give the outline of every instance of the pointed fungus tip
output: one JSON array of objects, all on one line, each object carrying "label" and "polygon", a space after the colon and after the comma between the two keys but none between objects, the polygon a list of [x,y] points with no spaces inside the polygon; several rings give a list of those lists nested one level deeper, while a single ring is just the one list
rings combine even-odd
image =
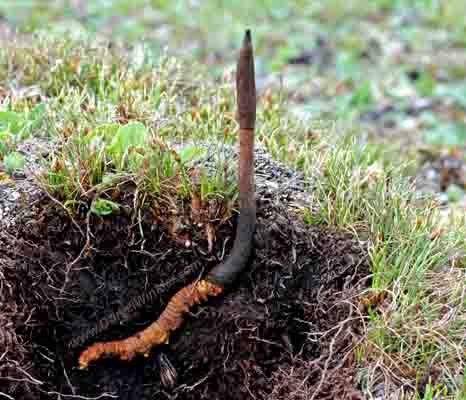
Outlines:
[{"label": "pointed fungus tip", "polygon": [[254,62],[253,49],[251,41],[251,33],[249,29],[247,29],[244,38],[243,45],[239,53],[239,57],[237,65],[236,78],[237,102],[237,116],[239,123],[241,129],[254,129],[256,109],[256,94],[255,83]]},{"label": "pointed fungus tip", "polygon": [[248,29],[245,31],[244,40],[244,44],[251,44],[251,31],[252,30]]}]

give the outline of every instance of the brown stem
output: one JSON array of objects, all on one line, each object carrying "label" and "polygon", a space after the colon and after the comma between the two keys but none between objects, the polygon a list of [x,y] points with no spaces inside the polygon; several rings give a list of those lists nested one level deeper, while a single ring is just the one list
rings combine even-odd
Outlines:
[{"label": "brown stem", "polygon": [[240,128],[239,165],[238,169],[240,213],[234,245],[230,255],[225,262],[218,265],[209,272],[207,279],[212,282],[223,287],[231,284],[238,276],[245,267],[252,251],[252,245],[256,219],[256,208],[254,190],[254,133],[256,114],[256,96],[254,62],[253,51],[250,31],[247,29],[238,61],[236,77],[237,101],[237,116]]},{"label": "brown stem", "polygon": [[238,173],[240,206],[240,213],[235,240],[231,253],[225,262],[218,265],[209,272],[205,280],[192,283],[179,291],[171,298],[167,306],[157,320],[143,330],[123,340],[95,343],[82,352],[79,359],[79,368],[86,368],[90,363],[99,359],[103,356],[114,356],[124,360],[130,360],[137,354],[148,355],[152,347],[168,342],[170,334],[182,324],[184,315],[193,306],[207,300],[208,296],[216,296],[223,292],[224,288],[229,285],[235,280],[245,267],[252,251],[252,242],[256,219],[256,209],[254,191],[254,133],[256,113],[256,97],[253,52],[250,31],[247,29],[238,61],[236,78],[237,92],[238,120],[240,128],[240,144]]}]

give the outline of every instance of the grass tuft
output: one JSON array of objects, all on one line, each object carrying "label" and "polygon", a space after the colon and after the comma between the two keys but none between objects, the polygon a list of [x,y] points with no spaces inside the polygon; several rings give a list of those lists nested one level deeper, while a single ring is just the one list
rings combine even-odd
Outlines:
[{"label": "grass tuft", "polygon": [[368,294],[376,297],[375,304],[369,304],[366,339],[358,350],[361,367],[361,379],[369,390],[382,382],[389,383],[390,391],[404,390],[406,396],[415,394],[424,378],[430,376],[436,378],[424,390],[424,398],[441,393],[450,398],[460,398],[464,390],[464,371],[466,367],[465,341],[466,321],[466,271],[460,262],[465,245],[464,219],[455,222],[454,227],[441,225],[441,214],[438,206],[432,199],[420,198],[410,183],[403,176],[403,167],[386,167],[377,149],[357,142],[353,136],[345,137],[318,157],[319,170],[313,205],[305,215],[309,223],[329,225],[351,230],[363,240],[368,240],[372,272],[372,284]]}]

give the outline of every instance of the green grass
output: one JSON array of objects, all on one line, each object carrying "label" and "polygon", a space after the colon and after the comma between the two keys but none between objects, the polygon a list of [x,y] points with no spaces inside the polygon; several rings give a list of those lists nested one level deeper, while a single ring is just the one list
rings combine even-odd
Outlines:
[{"label": "green grass", "polygon": [[370,366],[379,363],[384,366],[386,377],[390,380],[390,373],[407,382],[413,379],[420,380],[434,363],[442,378],[430,389],[432,393],[442,393],[449,398],[459,398],[464,391],[464,370],[466,366],[464,348],[464,333],[466,329],[466,304],[464,296],[466,285],[464,264],[452,263],[452,258],[465,248],[464,217],[457,221],[451,229],[439,230],[441,220],[438,206],[430,199],[419,199],[418,195],[403,177],[403,170],[396,167],[385,167],[379,151],[350,137],[334,145],[328,153],[319,157],[319,176],[315,193],[315,203],[306,216],[309,222],[349,229],[364,240],[369,240],[369,249],[373,276],[370,291],[376,293],[385,292],[387,297],[385,301],[370,308],[365,341],[361,346],[359,357],[368,387],[373,373]]},{"label": "green grass", "polygon": [[[411,141],[433,147],[458,147],[453,129],[437,130],[434,142],[423,123],[426,111],[409,119],[402,110],[395,110],[388,118],[394,128],[386,129],[386,119],[361,123],[360,117],[381,105],[391,104],[399,108],[407,107],[421,97],[437,100],[453,97],[461,103],[466,79],[463,66],[466,61],[460,57],[466,45],[466,24],[462,18],[466,7],[461,0],[444,1],[432,0],[379,0],[368,2],[364,0],[333,0],[326,2],[263,0],[246,5],[238,0],[211,0],[199,3],[187,0],[171,1],[157,0],[119,1],[97,0],[82,2],[82,7],[73,6],[69,1],[59,0],[45,6],[40,0],[23,0],[0,3],[0,12],[23,33],[46,29],[49,34],[62,36],[65,31],[76,37],[91,35],[98,47],[97,33],[112,38],[114,44],[127,43],[135,46],[129,58],[132,64],[144,63],[141,53],[153,58],[163,55],[165,46],[169,53],[188,61],[198,61],[209,66],[209,72],[220,79],[226,70],[233,66],[236,48],[245,27],[253,27],[254,33],[258,76],[273,75],[274,89],[279,89],[279,74],[284,77],[283,96],[289,99],[298,113],[314,119],[344,120],[378,138],[390,135],[404,153],[412,154]],[[95,83],[99,73],[106,75],[104,86],[93,88],[104,96],[113,90],[105,85],[113,83],[108,75],[112,70],[100,70],[98,59],[95,65],[91,54],[80,54],[77,49],[69,49],[69,58],[65,56],[57,67],[38,63],[33,70],[25,72],[31,82],[36,82],[35,77],[44,74],[43,85],[53,68],[53,75],[65,74],[76,67],[74,57],[88,59],[80,65],[74,85],[82,85],[88,78]],[[318,54],[309,66],[289,66],[288,59],[309,51]],[[462,116],[461,105],[450,105],[446,123],[455,125]],[[432,111],[433,116],[440,123],[446,118],[445,109]],[[328,47],[324,55],[318,46],[322,38]],[[47,54],[37,52],[26,56],[47,59]],[[420,78],[411,81],[406,75],[415,70]],[[47,90],[62,90],[52,84]],[[20,54],[16,63],[22,63]]]},{"label": "green grass", "polygon": [[[256,138],[275,158],[305,172],[315,183],[312,201],[305,213],[306,222],[350,230],[368,245],[373,282],[365,295],[384,293],[384,300],[368,307],[363,341],[356,350],[361,385],[368,392],[383,377],[394,392],[404,385],[407,398],[443,398],[459,400],[466,397],[465,333],[466,329],[464,217],[462,213],[446,221],[433,199],[419,197],[407,178],[414,168],[403,156],[417,150],[405,147],[404,139],[412,133],[421,143],[435,147],[459,147],[464,133],[460,121],[434,110],[411,118],[425,128],[403,129],[408,117],[397,109],[389,115],[399,125],[386,140],[383,124],[364,124],[359,117],[387,102],[403,108],[419,97],[451,100],[456,112],[464,102],[464,75],[434,56],[432,65],[419,63],[422,53],[434,54],[434,45],[463,48],[466,36],[461,11],[463,2],[409,1],[337,1],[326,3],[263,1],[241,8],[239,2],[209,1],[195,11],[184,2],[152,1],[90,1],[84,22],[73,15],[77,12],[59,1],[44,9],[38,1],[31,0],[0,5],[0,10],[24,32],[34,32],[34,36],[0,46],[0,87],[5,94],[0,107],[0,159],[11,173],[22,165],[16,150],[21,141],[35,137],[47,138],[58,146],[49,156],[41,182],[46,190],[73,212],[84,202],[91,212],[103,217],[120,211],[121,205],[113,196],[120,186],[131,182],[144,200],[140,207],[181,208],[195,198],[224,204],[230,213],[236,198],[235,171],[222,148],[236,143],[237,131],[232,70],[235,51],[245,24],[254,27],[258,75],[283,72],[285,87],[272,86],[260,97]],[[315,45],[317,34],[330,38],[336,50],[333,64],[321,71],[317,65],[290,67],[286,60]],[[400,60],[370,47],[373,38],[386,45],[399,41],[412,47],[412,53],[400,53]],[[127,12],[126,23],[116,24],[113,44],[93,31],[104,31],[113,16]],[[197,167],[206,159],[205,143],[214,148],[216,173]],[[436,380],[428,383],[423,397],[416,393],[415,386],[432,367]],[[398,19],[413,8],[416,22],[400,26]],[[184,50],[183,56],[173,57],[174,50],[163,51],[165,42]],[[419,78],[412,82],[406,74],[414,68],[420,69]],[[359,55],[374,50],[374,62]],[[437,78],[437,69],[442,68],[447,80]],[[208,59],[215,50],[221,53],[218,60]],[[141,42],[141,31],[148,39]],[[50,28],[38,32],[47,23]]]}]

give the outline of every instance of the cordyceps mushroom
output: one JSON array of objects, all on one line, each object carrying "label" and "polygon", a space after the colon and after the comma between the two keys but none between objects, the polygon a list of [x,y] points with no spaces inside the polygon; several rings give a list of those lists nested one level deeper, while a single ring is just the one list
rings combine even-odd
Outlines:
[{"label": "cordyceps mushroom", "polygon": [[238,175],[240,214],[235,239],[231,253],[226,260],[212,269],[205,278],[192,283],[178,291],[170,300],[158,319],[146,328],[125,339],[113,341],[94,343],[82,352],[79,358],[79,365],[81,369],[85,368],[91,363],[105,356],[112,356],[125,360],[130,360],[138,354],[148,355],[153,347],[167,343],[171,333],[177,329],[182,324],[185,314],[195,305],[207,300],[209,296],[218,296],[235,281],[244,269],[247,263],[251,253],[256,220],[255,188],[254,177],[254,133],[256,114],[256,96],[253,51],[250,31],[246,30],[238,61],[236,75],[237,105],[237,117],[239,125],[239,152]]}]

